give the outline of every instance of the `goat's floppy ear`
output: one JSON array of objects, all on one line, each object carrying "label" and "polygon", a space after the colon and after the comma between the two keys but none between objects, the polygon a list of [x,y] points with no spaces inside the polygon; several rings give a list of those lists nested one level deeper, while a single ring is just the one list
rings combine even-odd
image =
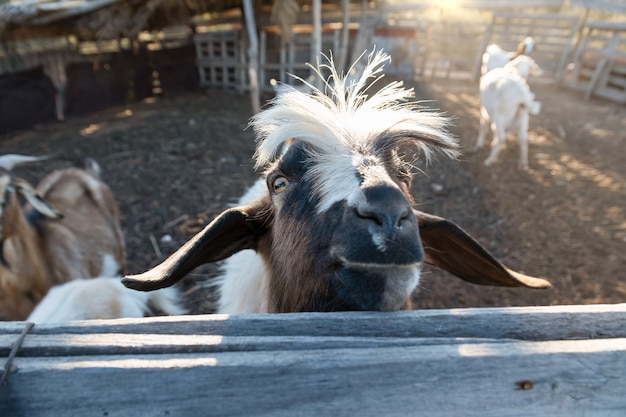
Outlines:
[{"label": "goat's floppy ear", "polygon": [[222,260],[243,249],[255,249],[258,237],[265,233],[269,222],[267,218],[268,214],[267,210],[261,210],[266,206],[260,204],[233,208],[226,210],[159,265],[141,274],[124,277],[121,281],[126,287],[143,291],[150,291],[172,286],[195,268],[203,264]]},{"label": "goat's floppy ear", "polygon": [[62,214],[52,207],[40,197],[28,182],[16,178],[15,183],[16,190],[33,208],[33,209],[42,215],[51,219],[57,219],[64,218]]},{"label": "goat's floppy ear", "polygon": [[523,286],[531,288],[551,288],[550,282],[544,279],[528,276],[512,270],[506,267],[497,260],[481,245],[458,226],[449,220],[414,210],[419,226],[421,238],[425,253],[425,262],[443,269],[466,281],[476,284],[483,285],[515,287]]}]

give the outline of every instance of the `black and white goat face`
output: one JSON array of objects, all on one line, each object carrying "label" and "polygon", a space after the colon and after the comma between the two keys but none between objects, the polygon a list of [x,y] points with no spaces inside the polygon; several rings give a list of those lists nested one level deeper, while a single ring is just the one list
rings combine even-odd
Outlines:
[{"label": "black and white goat face", "polygon": [[264,245],[273,251],[264,255],[272,271],[270,286],[271,304],[279,310],[396,310],[402,306],[419,281],[419,273],[424,257],[417,221],[407,194],[409,177],[397,165],[398,161],[388,161],[374,154],[355,154],[350,158],[337,155],[323,166],[318,163],[318,158],[311,158],[311,151],[305,142],[295,141],[285,152],[275,166],[267,172],[266,179],[273,216],[271,245]]},{"label": "black and white goat face", "polygon": [[410,194],[411,166],[415,148],[428,154],[433,148],[453,157],[458,146],[445,130],[446,120],[436,113],[418,109],[410,100],[413,94],[396,81],[372,93],[371,87],[380,77],[386,54],[372,54],[360,79],[351,83],[330,65],[317,69],[331,71],[324,92],[314,89],[311,94],[283,89],[274,100],[272,106],[253,117],[251,124],[257,136],[258,144],[255,156],[257,168],[263,168],[266,191],[261,198],[224,212],[160,265],[143,274],[124,278],[125,285],[140,290],[152,290],[173,284],[198,265],[226,258],[243,249],[253,249],[262,257],[267,284],[267,308],[269,312],[370,310],[390,311],[410,307],[410,296],[418,284],[423,262],[439,266],[468,281],[485,285],[549,287],[549,282],[517,273],[503,266],[473,239],[452,222],[414,210]]}]

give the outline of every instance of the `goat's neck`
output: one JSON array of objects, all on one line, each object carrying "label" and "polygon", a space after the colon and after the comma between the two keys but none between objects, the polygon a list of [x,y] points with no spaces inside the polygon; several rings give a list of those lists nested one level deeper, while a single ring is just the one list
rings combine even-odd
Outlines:
[{"label": "goat's neck", "polygon": [[257,253],[263,258],[269,279],[268,286],[268,309],[270,313],[281,313],[311,311],[324,311],[324,300],[330,298],[327,293],[330,289],[328,284],[320,281],[315,269],[315,256],[310,249],[309,241],[300,224],[290,225],[294,228],[299,226],[299,233],[288,233],[279,229],[288,222],[284,221],[279,227],[275,225],[271,233],[264,235],[257,244]]}]

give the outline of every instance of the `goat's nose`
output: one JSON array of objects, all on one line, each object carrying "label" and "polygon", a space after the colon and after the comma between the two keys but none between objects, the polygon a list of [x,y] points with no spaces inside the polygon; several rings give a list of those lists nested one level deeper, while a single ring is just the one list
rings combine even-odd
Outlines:
[{"label": "goat's nose", "polygon": [[411,218],[412,212],[411,206],[402,192],[392,187],[386,186],[374,186],[363,190],[365,198],[356,208],[357,216],[371,221],[370,229],[378,233],[382,233],[390,238],[394,239],[397,233],[402,230],[403,223]]}]

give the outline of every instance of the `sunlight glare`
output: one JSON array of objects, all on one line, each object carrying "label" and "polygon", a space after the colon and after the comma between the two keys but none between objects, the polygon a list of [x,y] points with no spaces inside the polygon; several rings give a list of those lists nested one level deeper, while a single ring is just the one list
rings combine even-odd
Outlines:
[{"label": "sunlight glare", "polygon": [[474,357],[484,357],[488,356],[497,357],[516,356],[534,354],[575,353],[583,353],[621,351],[626,351],[626,340],[622,339],[605,340],[578,340],[574,341],[570,340],[546,341],[534,342],[498,343],[487,343],[465,344],[459,346],[458,349],[459,356]]},{"label": "sunlight glare", "polygon": [[116,116],[118,118],[127,118],[132,116],[133,115],[133,111],[129,109],[127,109],[125,110],[117,113]]},{"label": "sunlight glare", "polygon": [[[542,166],[544,170],[548,171],[554,176],[562,179],[568,181],[575,179],[576,177],[585,179],[594,183],[599,187],[612,192],[617,192],[622,191],[626,182],[619,177],[615,177],[617,174],[604,173],[592,166],[579,160],[568,154],[561,155],[558,161],[545,157],[542,153],[542,157],[535,159]],[[538,182],[548,184],[543,180],[537,177]]]},{"label": "sunlight glare", "polygon": [[166,359],[162,358],[154,359],[140,359],[136,358],[122,359],[72,361],[60,363],[52,366],[53,368],[67,370],[81,368],[103,368],[126,369],[165,369],[188,368],[194,368],[200,366],[216,366],[218,363],[217,358],[212,357],[180,358]]},{"label": "sunlight glare", "polygon": [[440,0],[437,4],[438,8],[449,10],[454,9],[460,7],[461,1],[462,0]]},{"label": "sunlight glare", "polygon": [[563,164],[568,168],[578,174],[579,176],[594,182],[600,187],[615,192],[622,190],[622,184],[614,179],[588,164],[582,162],[567,154],[561,156],[560,161]]},{"label": "sunlight glare", "polygon": [[90,124],[89,126],[79,131],[80,135],[84,136],[88,136],[100,130],[101,126],[98,124]]}]

